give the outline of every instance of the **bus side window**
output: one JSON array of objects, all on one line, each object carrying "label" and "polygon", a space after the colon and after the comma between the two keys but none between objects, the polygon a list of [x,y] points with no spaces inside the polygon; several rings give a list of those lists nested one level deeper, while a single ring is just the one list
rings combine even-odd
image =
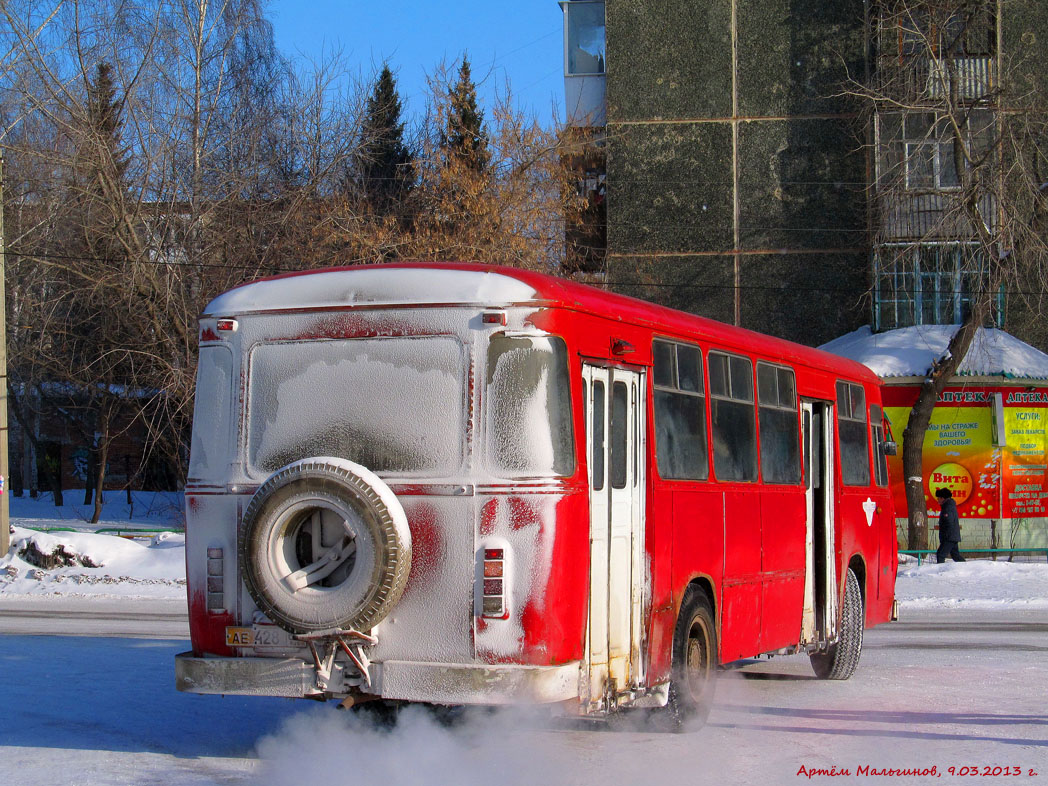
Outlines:
[{"label": "bus side window", "polygon": [[709,356],[710,387],[713,439],[714,469],[718,480],[733,481],[752,481],[757,479],[756,430],[752,365],[748,358],[711,352]]},{"label": "bus side window", "polygon": [[884,487],[888,486],[888,476],[887,459],[885,451],[885,439],[882,410],[879,405],[871,405],[870,410],[870,420],[874,450],[874,462],[875,481],[877,486]]},{"label": "bus side window", "polygon": [[759,362],[757,368],[761,470],[764,482],[779,484],[795,484],[801,481],[798,410],[794,372],[790,369]]},{"label": "bus side window", "polygon": [[868,446],[868,436],[864,390],[860,385],[839,381],[836,386],[837,392],[837,412],[840,462],[843,482],[847,485],[864,486],[870,484],[870,464]]},{"label": "bus side window", "polygon": [[654,420],[656,440],[656,456],[659,475],[666,479],[706,480],[709,474],[706,426],[706,411],[701,351],[695,346],[656,340],[653,345],[654,367]]}]

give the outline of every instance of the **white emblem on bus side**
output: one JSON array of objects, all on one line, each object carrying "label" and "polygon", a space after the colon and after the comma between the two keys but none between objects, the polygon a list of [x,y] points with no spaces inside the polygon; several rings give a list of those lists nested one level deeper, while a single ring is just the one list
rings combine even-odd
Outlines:
[{"label": "white emblem on bus side", "polygon": [[865,513],[868,526],[872,526],[874,513],[877,511],[877,504],[869,498],[861,505]]}]

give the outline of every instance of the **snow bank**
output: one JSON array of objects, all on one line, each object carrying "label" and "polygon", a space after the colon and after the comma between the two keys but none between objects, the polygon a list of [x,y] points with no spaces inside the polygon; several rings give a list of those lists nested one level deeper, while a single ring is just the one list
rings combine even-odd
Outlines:
[{"label": "snow bank", "polygon": [[963,563],[948,562],[939,564],[925,562],[918,567],[915,562],[900,566],[896,584],[896,596],[903,610],[955,608],[962,609],[997,609],[1048,610],[1048,561],[1010,563],[1005,561],[969,560]]},{"label": "snow bank", "polygon": [[[169,598],[176,599],[185,597],[185,536],[177,533],[160,533],[146,540],[132,540],[117,536],[66,532],[46,533],[15,527],[11,539],[11,549],[0,561],[0,598],[18,595]],[[74,556],[74,564],[45,570],[23,559],[20,554],[46,554],[61,553]]]},{"label": "snow bank", "polygon": [[[881,378],[925,376],[934,361],[943,355],[958,325],[922,325],[874,334],[868,325],[821,346],[823,350],[863,363]],[[1048,379],[1048,355],[1000,330],[980,328],[958,372],[958,376],[1001,376],[1020,379]]]}]

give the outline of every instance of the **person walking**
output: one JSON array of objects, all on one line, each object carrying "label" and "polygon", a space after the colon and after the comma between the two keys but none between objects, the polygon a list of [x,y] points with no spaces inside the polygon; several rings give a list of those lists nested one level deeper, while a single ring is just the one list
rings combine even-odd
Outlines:
[{"label": "person walking", "polygon": [[950,489],[942,487],[936,490],[935,495],[940,502],[939,533],[940,544],[936,553],[937,563],[945,563],[947,555],[957,562],[966,561],[960,553],[959,546],[961,539],[961,533],[957,506]]}]

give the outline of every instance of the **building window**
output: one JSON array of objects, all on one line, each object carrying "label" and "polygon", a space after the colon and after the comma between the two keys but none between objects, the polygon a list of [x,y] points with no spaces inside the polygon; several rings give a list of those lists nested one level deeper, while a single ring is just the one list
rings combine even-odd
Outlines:
[{"label": "building window", "polygon": [[956,189],[960,187],[952,138],[905,143],[905,169],[906,187],[907,191],[943,190]]},{"label": "building window", "polygon": [[882,1],[877,4],[878,34],[878,50],[882,57],[915,58],[954,56],[991,55],[995,53],[997,21],[995,0],[978,0],[962,14],[947,4],[937,7],[931,4],[923,8],[908,2],[899,3]]},{"label": "building window", "polygon": [[904,189],[909,192],[918,191],[942,191],[960,188],[953,136],[946,118],[923,112],[914,112],[883,118],[881,125],[882,132],[889,132],[883,140],[896,151],[888,151],[889,157],[881,171],[881,187],[889,186],[893,171],[898,171],[897,166],[901,163]]},{"label": "building window", "polygon": [[566,74],[572,76],[605,74],[605,1],[574,0],[561,3],[565,13],[565,37],[566,55],[565,64]]},{"label": "building window", "polygon": [[[988,269],[985,256],[976,244],[943,243],[926,245],[914,244],[883,245],[874,254],[876,277],[874,296],[874,321],[876,330],[887,330],[918,325],[943,324],[960,324],[968,313],[972,302],[987,279]],[[1003,327],[1004,300],[1003,289],[996,294],[990,321],[993,326]]]}]

